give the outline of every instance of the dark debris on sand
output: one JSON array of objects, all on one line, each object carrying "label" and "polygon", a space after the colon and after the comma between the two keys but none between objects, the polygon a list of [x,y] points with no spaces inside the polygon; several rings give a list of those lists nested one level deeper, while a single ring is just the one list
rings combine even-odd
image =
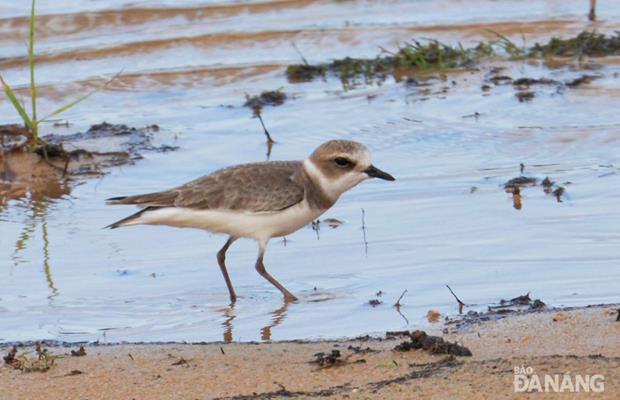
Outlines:
[{"label": "dark debris on sand", "polygon": [[471,352],[468,348],[455,343],[449,342],[440,337],[428,335],[425,331],[416,330],[409,334],[409,341],[402,342],[394,348],[394,350],[403,352],[418,349],[422,349],[436,355],[437,354],[447,354],[457,356],[472,356]]},{"label": "dark debris on sand", "polygon": [[374,353],[379,351],[375,350],[369,347],[368,346],[364,348],[361,346],[357,346],[349,345],[347,349],[351,351],[354,354],[361,354]]},{"label": "dark debris on sand", "polygon": [[6,356],[3,357],[3,360],[6,365],[13,366],[16,361],[17,350],[17,346],[13,346],[9,351]]},{"label": "dark debris on sand", "polygon": [[509,300],[501,299],[498,304],[489,306],[485,312],[470,311],[463,315],[456,318],[446,318],[446,326],[452,326],[456,329],[466,328],[473,325],[488,321],[501,319],[509,315],[520,313],[533,313],[548,310],[547,306],[541,299],[532,299],[529,293],[515,297]]},{"label": "dark debris on sand", "polygon": [[329,353],[321,352],[314,354],[315,360],[310,362],[318,364],[320,367],[333,366],[342,363],[343,359],[341,357],[341,352],[338,350],[333,350]]},{"label": "dark debris on sand", "polygon": [[87,354],[85,350],[84,346],[81,345],[78,350],[71,350],[70,354],[71,354],[72,357],[79,357],[86,356]]},{"label": "dark debris on sand", "polygon": [[495,311],[503,309],[511,309],[511,311],[514,311],[514,307],[527,306],[526,309],[531,310],[529,311],[541,310],[546,307],[545,303],[538,299],[532,300],[528,291],[525,295],[518,296],[509,300],[501,299],[498,306],[489,306],[489,311]]}]

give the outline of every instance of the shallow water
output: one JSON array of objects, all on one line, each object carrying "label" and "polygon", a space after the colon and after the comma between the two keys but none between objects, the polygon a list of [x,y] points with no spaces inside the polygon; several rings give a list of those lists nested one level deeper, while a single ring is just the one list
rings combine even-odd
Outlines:
[{"label": "shallow water", "polygon": [[[531,4],[516,1],[488,2],[435,1],[157,2],[106,1],[41,3],[38,49],[41,109],[48,110],[124,69],[120,80],[62,116],[72,124],[67,128],[45,127],[46,132],[71,133],[103,120],[137,126],[156,123],[163,128],[155,141],[181,146],[175,153],[144,153],[145,159],[74,187],[70,195],[43,202],[24,199],[11,202],[0,214],[0,341],[45,339],[119,341],[162,341],[267,340],[350,336],[427,325],[425,314],[431,307],[451,316],[459,310],[446,284],[474,309],[527,292],[553,306],[620,302],[620,251],[617,215],[620,192],[620,119],[617,112],[620,66],[617,58],[599,59],[593,71],[573,62],[555,69],[538,62],[488,63],[481,70],[450,74],[446,82],[435,78],[428,87],[411,87],[392,81],[345,90],[335,78],[300,84],[286,83],[284,65],[300,62],[292,41],[312,63],[337,57],[377,55],[380,46],[392,48],[411,37],[430,37],[470,44],[486,36],[488,27],[520,39],[520,29],[530,43],[557,34],[570,35],[592,26],[586,20],[587,2],[553,1]],[[228,253],[228,267],[240,298],[233,309],[214,257],[226,238],[198,231],[156,227],[135,227],[111,231],[100,228],[135,211],[132,207],[105,207],[104,198],[165,189],[229,164],[265,160],[266,144],[258,122],[244,106],[245,94],[280,88],[291,97],[283,106],[265,108],[262,115],[276,142],[271,159],[301,159],[324,140],[346,137],[369,145],[376,165],[396,176],[397,182],[367,181],[346,194],[323,216],[345,221],[339,228],[303,229],[284,240],[273,239],[266,254],[267,269],[302,300],[285,306],[278,291],[254,272],[256,245],[250,241],[237,241]],[[0,4],[0,66],[4,78],[17,88],[27,82],[23,59],[27,11],[5,1]],[[497,65],[512,77],[544,77],[568,81],[586,73],[601,77],[584,87],[558,91],[555,87],[533,86],[536,96],[531,102],[518,103],[513,85],[493,86],[487,94],[479,88]],[[525,164],[525,174],[542,179],[547,176],[567,188],[560,204],[539,186],[522,189],[522,209],[517,211],[501,184],[519,174],[519,163]],[[596,27],[605,33],[619,28],[620,6],[601,1]],[[5,98],[0,99],[1,123],[18,122]],[[374,308],[367,304],[380,290],[382,304]],[[392,306],[405,289],[400,315]]]}]

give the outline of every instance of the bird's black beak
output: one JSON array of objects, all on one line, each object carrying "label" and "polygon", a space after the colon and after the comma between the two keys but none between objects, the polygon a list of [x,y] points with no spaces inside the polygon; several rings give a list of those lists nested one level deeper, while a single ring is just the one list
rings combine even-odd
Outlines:
[{"label": "bird's black beak", "polygon": [[379,178],[385,180],[391,181],[395,181],[395,178],[391,175],[379,169],[372,165],[369,166],[364,172],[370,177]]}]

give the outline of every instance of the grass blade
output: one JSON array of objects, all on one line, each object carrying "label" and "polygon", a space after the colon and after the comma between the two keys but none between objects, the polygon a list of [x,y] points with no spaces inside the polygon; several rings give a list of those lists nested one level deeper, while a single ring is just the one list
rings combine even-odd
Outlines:
[{"label": "grass blade", "polygon": [[46,116],[39,121],[41,122],[45,121],[50,118],[62,113],[73,107],[94,94],[99,91],[104,89],[114,80],[119,77],[123,70],[121,70],[106,82],[101,87],[97,88],[86,94],[77,98],[77,99],[71,102],[64,105]]},{"label": "grass blade", "polygon": [[12,90],[0,75],[0,81],[2,85],[4,91],[6,95],[23,120],[26,125],[32,130],[34,127],[34,125],[23,106],[20,103]]},{"label": "grass blade", "polygon": [[37,119],[36,102],[35,68],[34,46],[35,36],[35,0],[32,0],[32,4],[30,21],[29,26],[29,36],[28,55],[30,74],[31,103],[32,105],[32,121],[36,123]]},{"label": "grass blade", "polygon": [[47,120],[50,118],[62,113],[67,110],[78,104],[92,95],[100,89],[96,89],[84,95],[79,97],[75,100],[71,102],[64,105],[51,113],[47,115],[39,121],[42,122]]}]

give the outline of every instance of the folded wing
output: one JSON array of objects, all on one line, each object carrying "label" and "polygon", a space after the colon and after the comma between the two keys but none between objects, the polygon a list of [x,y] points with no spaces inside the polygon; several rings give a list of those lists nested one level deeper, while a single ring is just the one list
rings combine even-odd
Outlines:
[{"label": "folded wing", "polygon": [[255,212],[273,212],[282,210],[292,206],[302,201],[304,196],[304,187],[302,181],[302,164],[298,161],[289,161],[285,162],[270,162],[239,165],[223,169],[180,186],[166,191],[133,196],[119,197],[108,199],[108,204],[132,204],[148,207],[184,207],[196,209],[217,209],[240,210]]}]

